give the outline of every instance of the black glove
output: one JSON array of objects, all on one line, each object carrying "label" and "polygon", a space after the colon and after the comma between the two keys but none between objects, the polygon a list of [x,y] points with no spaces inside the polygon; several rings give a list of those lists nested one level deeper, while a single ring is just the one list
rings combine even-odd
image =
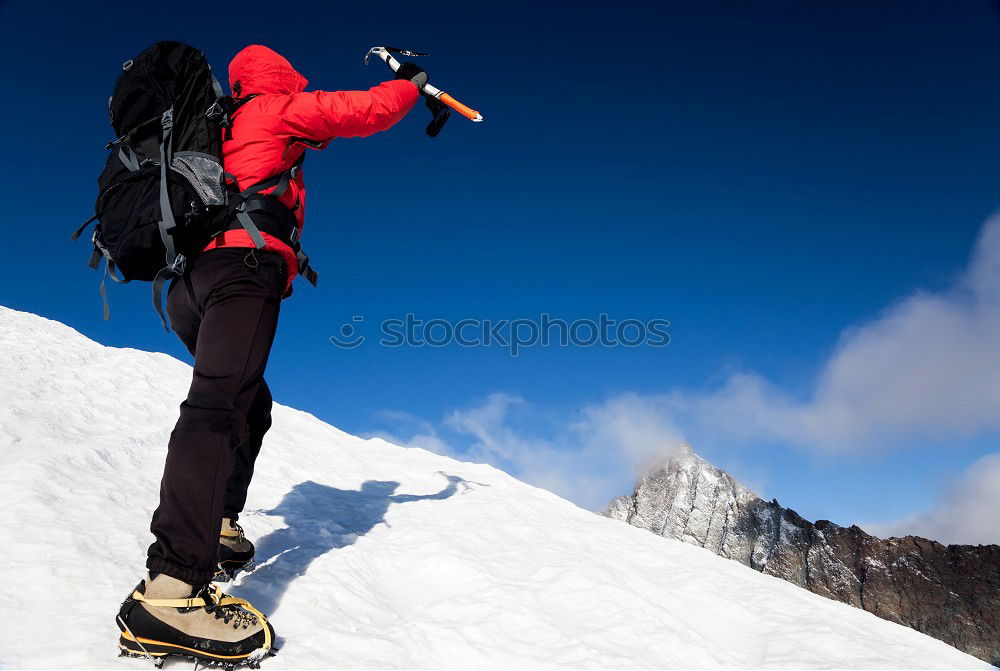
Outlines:
[{"label": "black glove", "polygon": [[409,80],[420,89],[427,83],[428,77],[425,71],[419,66],[411,62],[404,62],[396,72],[395,78]]},{"label": "black glove", "polygon": [[435,97],[424,94],[425,102],[432,115],[432,119],[425,130],[426,134],[430,137],[436,137],[445,123],[448,119],[450,115],[450,109],[442,102]]}]

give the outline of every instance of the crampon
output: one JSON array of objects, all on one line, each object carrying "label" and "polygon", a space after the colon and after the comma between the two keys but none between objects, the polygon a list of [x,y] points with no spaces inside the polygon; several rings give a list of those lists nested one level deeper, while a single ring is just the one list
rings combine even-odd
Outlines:
[{"label": "crampon", "polygon": [[252,573],[256,567],[256,561],[252,560],[248,562],[228,562],[224,560],[219,562],[219,567],[213,577],[213,581],[222,582],[231,582],[237,578],[240,574],[247,573]]},{"label": "crampon", "polygon": [[130,649],[122,648],[120,644],[119,657],[138,659],[144,659],[152,662],[156,669],[162,668],[167,657],[171,656],[190,660],[196,662],[196,668],[202,666],[233,671],[242,666],[251,669],[259,669],[262,660],[277,655],[278,648],[272,648],[261,658],[232,662],[224,660],[211,660],[191,654],[181,654],[174,652],[153,652],[152,650],[135,652]]}]

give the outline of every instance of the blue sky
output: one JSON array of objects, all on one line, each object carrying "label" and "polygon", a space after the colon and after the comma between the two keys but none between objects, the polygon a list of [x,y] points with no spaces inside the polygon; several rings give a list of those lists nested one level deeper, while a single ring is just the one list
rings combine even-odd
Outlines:
[{"label": "blue sky", "polygon": [[[306,160],[309,203],[304,241],[322,275],[318,291],[302,283],[286,303],[268,377],[276,398],[354,433],[381,435],[495,463],[589,507],[630,489],[634,465],[674,435],[690,439],[698,452],[808,517],[926,529],[998,450],[996,388],[949,364],[944,354],[968,347],[985,369],[1000,357],[987,338],[993,303],[980,308],[971,332],[884,371],[959,370],[944,385],[970,388],[987,406],[963,419],[928,412],[897,388],[887,413],[904,417],[890,426],[871,419],[878,402],[836,407],[832,441],[802,427],[827,417],[822,381],[853,333],[889,335],[887,351],[924,352],[894,346],[886,314],[924,292],[972,309],[963,294],[976,239],[999,202],[1000,14],[990,2],[835,3],[813,2],[506,3],[503,9],[443,1],[427,7],[305,2],[279,11],[274,3],[137,5],[13,2],[0,3],[0,54],[7,65],[0,107],[8,255],[1,271],[0,303],[61,320],[102,343],[186,355],[174,337],[161,332],[145,284],[111,288],[112,322],[102,323],[96,276],[86,268],[86,246],[69,244],[67,233],[90,214],[109,130],[104,106],[121,62],[157,39],[178,39],[202,48],[220,74],[242,45],[261,42],[283,53],[320,89],[364,89],[385,78],[384,65],[360,63],[367,47],[383,42],[434,53],[422,62],[435,82],[482,111],[487,121],[477,126],[455,117],[435,141],[422,136],[427,112],[420,107],[388,133],[362,140],[339,140]],[[379,321],[409,314],[425,319],[591,318],[669,319],[671,344],[663,348],[530,348],[514,359],[503,348],[334,348],[327,339],[358,314],[371,337]],[[726,398],[766,407],[768,420],[718,429],[720,407],[739,417],[746,405],[724,406]],[[1000,541],[995,523],[968,531],[967,539]],[[865,399],[849,380],[836,394]],[[733,392],[734,378],[764,386]]]}]

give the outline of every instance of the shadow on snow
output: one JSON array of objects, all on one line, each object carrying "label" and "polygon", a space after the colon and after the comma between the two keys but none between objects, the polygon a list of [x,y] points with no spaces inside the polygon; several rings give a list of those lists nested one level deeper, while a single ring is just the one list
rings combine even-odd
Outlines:
[{"label": "shadow on snow", "polygon": [[390,505],[429,500],[444,500],[472,484],[459,477],[442,473],[449,483],[436,494],[408,495],[395,494],[400,482],[367,480],[359,490],[344,490],[310,481],[298,483],[285,496],[276,508],[261,513],[282,516],[288,526],[271,533],[256,541],[256,560],[258,567],[254,572],[244,576],[229,592],[247,599],[264,613],[270,615],[276,610],[292,581],[304,574],[315,559],[332,550],[348,546],[380,524],[387,523],[385,517]]}]

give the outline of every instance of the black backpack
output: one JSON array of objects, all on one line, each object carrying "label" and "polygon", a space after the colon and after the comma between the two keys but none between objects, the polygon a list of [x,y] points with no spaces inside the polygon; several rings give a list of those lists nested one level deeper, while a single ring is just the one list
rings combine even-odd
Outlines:
[{"label": "black backpack", "polygon": [[[75,240],[92,221],[98,220],[92,238],[94,250],[88,265],[96,270],[105,259],[104,276],[100,285],[105,320],[110,316],[106,295],[106,277],[120,283],[136,280],[153,282],[153,304],[167,329],[162,307],[162,289],[169,278],[184,275],[187,261],[207,245],[213,237],[235,224],[246,229],[259,249],[265,244],[249,212],[272,210],[300,166],[301,159],[293,168],[242,191],[228,184],[221,157],[222,133],[240,102],[224,94],[201,50],[176,42],[158,42],[124,64],[108,104],[109,117],[117,138],[105,145],[110,152],[98,182],[99,190],[94,215],[70,236]],[[315,284],[316,275],[298,244],[294,218],[288,215],[278,230],[263,229],[288,242],[299,257],[299,271]],[[274,187],[274,191],[262,198],[256,192]]]}]

